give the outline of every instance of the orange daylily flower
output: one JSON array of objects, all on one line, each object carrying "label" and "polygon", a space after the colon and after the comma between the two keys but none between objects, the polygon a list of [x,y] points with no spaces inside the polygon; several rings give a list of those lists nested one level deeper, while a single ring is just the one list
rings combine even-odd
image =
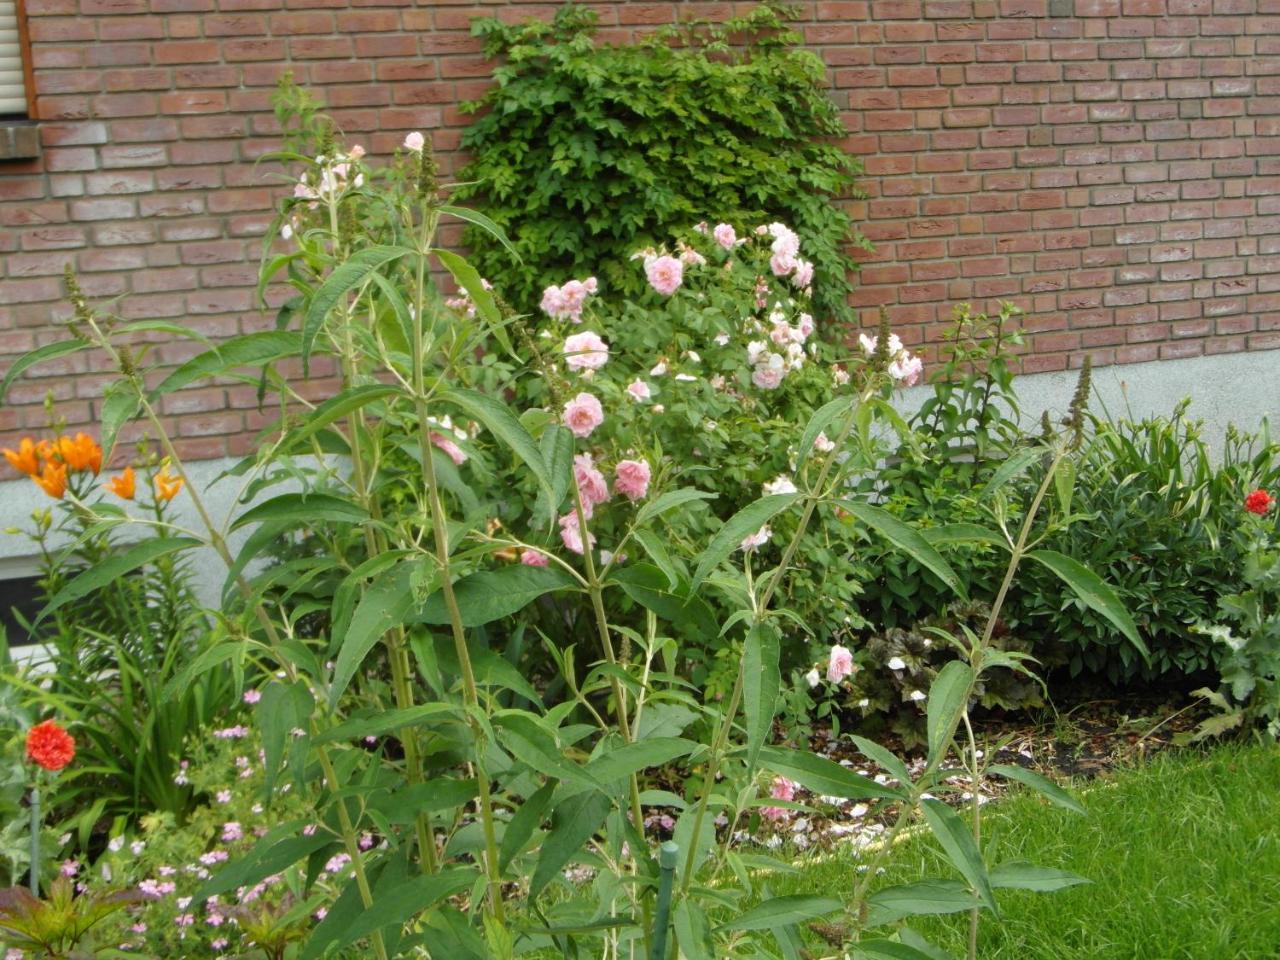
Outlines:
[{"label": "orange daylily flower", "polygon": [[40,471],[40,457],[36,447],[31,438],[22,438],[17,451],[7,448],[3,448],[2,453],[11,466],[18,471],[33,477]]},{"label": "orange daylily flower", "polygon": [[102,448],[90,437],[81,431],[73,438],[64,435],[57,439],[57,451],[63,462],[73,471],[91,470],[96,476],[101,470]]},{"label": "orange daylily flower", "polygon": [[50,460],[46,460],[39,475],[33,475],[33,479],[44,492],[54,499],[62,499],[67,489],[67,465]]},{"label": "orange daylily flower", "polygon": [[107,486],[112,492],[123,499],[130,500],[134,499],[136,490],[136,480],[134,471],[131,466],[126,466],[120,475],[109,479]]},{"label": "orange daylily flower", "polygon": [[169,502],[180,490],[183,484],[183,477],[170,474],[167,463],[154,477],[154,481],[157,497]]}]

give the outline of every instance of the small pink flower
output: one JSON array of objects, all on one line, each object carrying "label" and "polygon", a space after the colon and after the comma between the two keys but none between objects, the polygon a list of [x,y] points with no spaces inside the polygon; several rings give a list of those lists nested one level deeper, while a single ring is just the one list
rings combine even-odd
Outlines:
[{"label": "small pink flower", "polygon": [[670,296],[681,286],[683,277],[683,265],[679,259],[668,255],[655,258],[647,262],[645,267],[648,280],[653,289],[664,296]]},{"label": "small pink flower", "polygon": [[350,148],[349,153],[350,158],[359,160],[364,157],[366,153],[365,148],[361,145],[357,144]]},{"label": "small pink flower", "polygon": [[607,502],[611,497],[605,477],[595,466],[592,456],[587,452],[574,457],[574,476],[588,515],[596,505]]},{"label": "small pink flower", "polygon": [[[768,363],[755,367],[752,374],[752,381],[755,386],[761,389],[770,390],[777,389],[781,384],[786,370],[779,364]],[[776,354],[771,354],[770,357],[776,357]]]},{"label": "small pink flower", "polygon": [[593,431],[603,423],[604,419],[603,409],[599,400],[591,394],[582,392],[566,403],[563,412],[563,424],[577,437],[581,439],[589,437]]},{"label": "small pink flower", "polygon": [[[774,779],[770,794],[773,799],[793,802],[795,797],[796,784],[788,779],[780,776]],[[762,815],[768,819],[776,821],[784,817],[787,811],[783,808],[770,806],[761,810]]]},{"label": "small pink flower", "polygon": [[831,648],[827,672],[827,682],[835,683],[840,681],[854,672],[854,666],[852,654],[848,648],[837,644]]},{"label": "small pink flower", "polygon": [[260,691],[256,689],[249,689],[244,692],[243,697],[244,702],[251,705],[256,704],[260,701],[262,695]]},{"label": "small pink flower", "polygon": [[580,371],[591,371],[598,370],[608,361],[609,349],[604,340],[594,332],[584,330],[584,332],[567,337],[563,346],[563,352],[566,357],[566,365],[570,369]]},{"label": "small pink flower", "polygon": [[638,378],[629,383],[625,389],[629,396],[638,402],[644,402],[649,400],[653,394],[648,384]]},{"label": "small pink flower", "polygon": [[923,363],[920,358],[904,352],[899,358],[891,362],[888,367],[888,372],[891,377],[903,385],[909,387],[915,385],[919,380],[923,371]]},{"label": "small pink flower", "polygon": [[646,461],[629,459],[620,461],[615,468],[615,484],[617,491],[633,502],[646,496],[651,478],[651,467]]},{"label": "small pink flower", "polygon": [[468,460],[468,455],[458,447],[455,442],[442,434],[437,432],[430,432],[429,437],[431,443],[447,455],[455,465],[461,465]]},{"label": "small pink flower", "polygon": [[222,842],[228,843],[237,841],[243,838],[243,830],[239,822],[233,821],[229,821],[223,825],[222,834]]},{"label": "small pink flower", "polygon": [[76,876],[80,869],[80,865],[78,861],[74,859],[69,859],[60,864],[60,872],[61,876],[70,878]]},{"label": "small pink flower", "polygon": [[745,552],[756,549],[768,542],[772,535],[770,527],[766,525],[760,528],[756,533],[750,534],[741,541],[740,548]]},{"label": "small pink flower", "polygon": [[549,560],[546,555],[538,551],[530,549],[525,549],[520,556],[520,561],[523,565],[539,567],[544,567],[549,564]]},{"label": "small pink flower", "polygon": [[732,249],[737,241],[735,230],[731,225],[724,223],[720,223],[714,229],[712,233],[715,240],[723,249],[728,250]]},{"label": "small pink flower", "polygon": [[791,273],[797,266],[797,261],[792,255],[781,252],[773,254],[770,260],[770,267],[775,276],[782,277]]},{"label": "small pink flower", "polygon": [[415,131],[407,135],[403,143],[403,147],[413,152],[421,152],[425,144],[425,139],[422,133]]},{"label": "small pink flower", "polygon": [[[562,540],[566,548],[572,552],[580,555],[584,554],[584,545],[577,512],[571,511],[559,518],[559,522]],[[595,547],[595,538],[592,534],[590,538],[590,546]]]}]

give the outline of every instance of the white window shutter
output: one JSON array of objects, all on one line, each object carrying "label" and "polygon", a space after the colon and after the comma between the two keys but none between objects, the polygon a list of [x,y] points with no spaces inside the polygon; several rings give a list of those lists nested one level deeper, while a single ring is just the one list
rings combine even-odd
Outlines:
[{"label": "white window shutter", "polygon": [[19,38],[16,0],[0,0],[0,116],[11,114],[26,114],[28,107],[27,94],[25,88],[22,55]]}]

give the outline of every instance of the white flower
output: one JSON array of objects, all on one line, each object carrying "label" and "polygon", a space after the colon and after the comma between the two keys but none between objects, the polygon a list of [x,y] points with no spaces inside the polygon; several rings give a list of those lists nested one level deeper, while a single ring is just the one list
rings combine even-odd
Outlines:
[{"label": "white flower", "polygon": [[414,152],[421,152],[425,144],[425,139],[422,133],[415,131],[408,134],[403,142],[403,146],[407,149]]},{"label": "white flower", "polygon": [[291,224],[285,223],[282,227],[280,232],[281,236],[284,240],[288,240],[292,238],[294,232]]},{"label": "white flower", "polygon": [[748,362],[753,365],[759,363],[764,356],[769,353],[769,346],[765,341],[750,341],[747,345]]},{"label": "white flower", "polygon": [[810,688],[814,688],[818,686],[821,681],[821,676],[818,670],[815,668],[809,671],[805,676],[805,678]]},{"label": "white flower", "polygon": [[886,665],[890,670],[899,671],[905,669],[907,664],[899,657],[895,656],[895,657],[890,658]]},{"label": "white flower", "polygon": [[926,694],[917,689],[912,691],[909,695],[909,699],[916,702],[922,701],[926,699]]},{"label": "white flower", "polygon": [[699,378],[693,375],[682,373],[675,375],[675,380],[685,382],[690,382],[695,381]]},{"label": "white flower", "polygon": [[722,346],[727,345],[730,339],[728,334],[723,332],[714,336],[714,341],[717,345]]},{"label": "white flower", "polygon": [[797,489],[791,479],[784,475],[780,475],[772,481],[765,483],[762,488],[765,495],[770,495],[797,493]]},{"label": "white flower", "polygon": [[668,367],[666,361],[662,360],[653,367],[649,372],[651,376],[657,377],[665,375],[668,371]]}]

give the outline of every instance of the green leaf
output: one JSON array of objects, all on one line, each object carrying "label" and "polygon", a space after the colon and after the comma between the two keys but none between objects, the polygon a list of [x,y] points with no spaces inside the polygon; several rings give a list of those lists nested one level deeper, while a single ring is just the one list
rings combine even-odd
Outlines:
[{"label": "green leaf", "polygon": [[850,738],[860,752],[878,764],[891,776],[898,780],[901,785],[906,786],[912,782],[910,774],[903,761],[886,748],[863,737],[855,735]]},{"label": "green leaf", "polygon": [[295,449],[315,434],[339,419],[369,404],[399,394],[399,389],[390,385],[370,384],[348,389],[330,398],[306,414],[306,421],[283,436],[278,453],[284,453]]},{"label": "green leaf", "polygon": [[872,927],[894,922],[909,916],[950,914],[969,910],[980,903],[960,880],[928,880],[882,889],[866,899],[870,910],[867,926]]},{"label": "green leaf", "polygon": [[1090,880],[1068,872],[1052,868],[1040,867],[1021,861],[1015,861],[998,865],[990,873],[990,883],[995,888],[1023,889],[1039,892],[1051,892],[1077,885],[1090,883]]},{"label": "green leaf", "polygon": [[119,429],[136,415],[140,407],[140,399],[133,385],[126,381],[115,381],[107,386],[104,391],[100,417],[101,421],[101,431],[100,444],[102,451],[102,462],[105,468],[111,462]]},{"label": "green leaf", "polygon": [[600,782],[606,784],[617,781],[644,770],[664,765],[694,752],[700,745],[694,741],[675,737],[657,737],[630,743],[610,745],[606,750],[587,764],[585,770]]},{"label": "green leaf", "polygon": [[852,500],[842,500],[839,505],[856,518],[877,531],[888,540],[938,577],[962,599],[967,599],[967,593],[961,580],[952,568],[921,534],[885,510],[862,501]]},{"label": "green leaf", "polygon": [[934,546],[970,543],[980,543],[998,546],[1008,549],[1008,545],[998,533],[976,524],[961,522],[923,529],[919,532],[925,540]]},{"label": "green leaf", "polygon": [[856,960],[912,960],[934,960],[938,955],[924,952],[914,947],[901,942],[885,940],[864,940],[851,945],[852,950],[850,957]]},{"label": "green leaf", "polygon": [[777,630],[772,624],[756,623],[751,626],[746,635],[743,654],[743,702],[747,733],[747,763],[749,770],[754,768],[761,749],[769,738],[775,716],[775,709],[781,684],[779,639]]},{"label": "green leaf", "polygon": [[396,710],[375,712],[374,715],[350,718],[312,738],[314,744],[358,740],[372,736],[379,736],[411,727],[428,718],[445,714],[456,715],[460,714],[460,707],[447,702],[435,702]]},{"label": "green leaf", "polygon": [[1076,798],[1056,784],[1039,774],[1015,765],[994,764],[989,767],[987,772],[1019,782],[1040,793],[1056,805],[1082,815],[1086,813],[1085,808]]},{"label": "green leaf", "polygon": [[699,500],[711,500],[717,498],[717,494],[690,487],[686,487],[664,493],[655,499],[647,502],[638,510],[635,519],[635,525],[639,527],[669,511],[692,501]]},{"label": "green leaf", "polygon": [[349,500],[321,493],[294,493],[279,495],[259,504],[247,511],[235,520],[230,529],[234,531],[248,525],[268,521],[288,521],[290,525],[330,522],[349,523],[364,523],[370,519],[366,510]]},{"label": "green leaf", "polygon": [[612,807],[609,797],[599,792],[588,791],[569,798],[556,809],[553,828],[544,842],[529,887],[528,900],[531,904],[538,895],[572,858],[576,856],[604,822]]},{"label": "green leaf", "polygon": [[1085,605],[1105,618],[1125,636],[1149,663],[1151,658],[1149,650],[1141,638],[1131,617],[1112,589],[1096,574],[1072,558],[1052,550],[1041,549],[1029,552],[1027,556],[1037,561],[1054,573],[1066,584]]},{"label": "green leaf", "polygon": [[313,294],[304,317],[300,345],[305,370],[316,337],[330,312],[344,295],[364,282],[370,274],[384,266],[414,252],[408,248],[393,246],[373,246],[357,252],[333,270]]},{"label": "green leaf", "polygon": [[475,225],[497,239],[510,254],[517,264],[521,262],[521,258],[500,227],[489,217],[475,210],[451,205],[443,205],[438,209],[442,213],[447,214]]},{"label": "green leaf", "polygon": [[759,930],[771,930],[828,915],[843,908],[843,902],[838,899],[805,895],[786,895],[767,900],[743,914],[717,927],[716,932]]},{"label": "green leaf", "polygon": [[541,526],[543,522],[550,524],[569,490],[573,475],[572,465],[574,445],[573,435],[568,429],[558,424],[548,424],[544,429],[539,441],[544,462],[552,483],[550,491],[544,489],[541,494],[539,520],[533,526]]},{"label": "green leaf", "polygon": [[898,930],[899,940],[904,944],[914,948],[928,960],[955,960],[950,954],[935,946],[910,927],[903,927]]},{"label": "green leaf", "polygon": [[581,767],[565,756],[562,748],[548,729],[531,714],[524,711],[506,710],[495,715],[494,723],[499,739],[515,757],[535,770],[574,784],[596,790],[603,790],[604,786],[585,767]]},{"label": "green leaf", "polygon": [[[576,588],[578,583],[569,573],[558,567],[540,567],[519,564],[475,573],[454,583],[454,595],[465,627],[477,627],[515,614],[539,597],[551,592]],[[420,613],[414,616],[411,621],[437,625],[449,624],[450,616],[441,590],[428,597]]]},{"label": "green leaf", "polygon": [[938,761],[946,751],[968,700],[975,675],[970,665],[960,660],[949,661],[938,673],[929,690],[927,705],[927,742],[930,761]]},{"label": "green leaf", "polygon": [[278,873],[315,851],[334,844],[333,838],[325,831],[318,831],[313,835],[287,836],[280,840],[280,834],[298,827],[282,825],[259,840],[248,853],[208,880],[195,895],[196,902],[202,902],[209,897],[220,895],[241,886],[250,886],[260,880]]},{"label": "green leaf", "polygon": [[813,753],[785,748],[763,747],[758,758],[763,768],[797,782],[815,794],[855,799],[879,798],[900,800],[903,796],[901,792],[859,775],[835,762]]},{"label": "green leaf", "polygon": [[13,382],[30,368],[44,362],[74,353],[87,348],[88,344],[77,339],[71,339],[48,344],[27,353],[17,358],[10,367],[0,385],[0,405],[3,403]]},{"label": "green leaf", "polygon": [[479,874],[474,867],[452,868],[438,873],[413,877],[382,889],[380,884],[375,902],[348,925],[337,931],[330,943],[332,949],[339,950],[358,940],[388,927],[399,927],[433,904],[470,888]]},{"label": "green leaf", "polygon": [[504,403],[482,393],[453,386],[441,394],[441,401],[453,404],[481,423],[499,440],[507,445],[515,455],[520,458],[534,475],[548,496],[554,498],[555,483],[539,449],[530,434]]},{"label": "green leaf", "polygon": [[499,855],[499,870],[505,872],[511,861],[524,847],[542,821],[556,788],[556,781],[552,780],[544,784],[521,804],[509,821],[503,834]]},{"label": "green leaf", "polygon": [[236,337],[221,344],[214,349],[193,357],[175,370],[149,394],[152,399],[182,388],[200,379],[217,375],[234,368],[267,363],[300,353],[301,339],[298,333],[287,331],[266,331]]},{"label": "green leaf", "polygon": [[951,864],[961,873],[986,906],[998,914],[998,909],[981,851],[968,827],[956,812],[943,802],[935,799],[924,799],[921,804],[925,818]]},{"label": "green leaf", "polygon": [[335,707],[368,653],[383,635],[393,627],[404,623],[415,604],[412,577],[421,564],[414,561],[403,561],[376,576],[360,598],[338,651],[329,698],[331,708]]},{"label": "green leaf", "polygon": [[189,537],[174,537],[148,539],[104,561],[90,566],[61,588],[41,611],[37,619],[36,624],[68,603],[75,601],[145,565],[173,553],[202,545],[200,540]]},{"label": "green leaf", "polygon": [[988,496],[993,494],[1010,481],[1023,473],[1032,465],[1044,457],[1045,451],[1039,447],[1025,447],[1017,450],[1004,461],[983,488],[983,495]]},{"label": "green leaf", "polygon": [[750,503],[735,514],[721,526],[699,558],[692,582],[692,587],[695,591],[710,572],[738,548],[745,537],[755,533],[775,516],[804,497],[802,493],[797,493],[769,495]]},{"label": "green leaf", "polygon": [[262,690],[262,697],[255,709],[255,717],[263,740],[265,778],[264,795],[270,797],[284,757],[286,741],[294,728],[305,727],[314,706],[312,695],[302,681],[290,684],[275,682],[269,684]]},{"label": "green leaf", "polygon": [[852,398],[842,396],[830,401],[815,411],[808,421],[801,438],[796,456],[796,463],[800,464],[806,459],[818,435],[826,430],[841,412],[850,410],[853,402]]},{"label": "green leaf", "polygon": [[675,592],[668,588],[669,578],[662,570],[651,564],[637,563],[628,566],[615,568],[610,572],[609,583],[618,583],[629,597],[670,623],[691,630],[704,637],[713,638],[719,634],[719,624],[712,608],[703,598],[687,590],[687,583],[678,585],[682,588]]},{"label": "green leaf", "polygon": [[479,795],[476,780],[458,780],[445,777],[435,777],[428,782],[410,785],[391,793],[379,791],[369,797],[369,808],[382,814],[391,822],[397,824],[414,823],[419,813],[430,812],[451,811],[472,801]]},{"label": "green leaf", "polygon": [[[490,325],[500,325],[502,318],[492,294],[484,285],[478,272],[464,258],[449,250],[437,248],[432,251],[467,294],[476,308],[479,315]],[[510,350],[510,345],[503,330],[502,335],[504,348]]]},{"label": "green leaf", "polygon": [[710,933],[710,926],[703,911],[692,897],[679,897],[674,905],[673,912],[673,927],[680,954],[687,960],[715,960]]}]

